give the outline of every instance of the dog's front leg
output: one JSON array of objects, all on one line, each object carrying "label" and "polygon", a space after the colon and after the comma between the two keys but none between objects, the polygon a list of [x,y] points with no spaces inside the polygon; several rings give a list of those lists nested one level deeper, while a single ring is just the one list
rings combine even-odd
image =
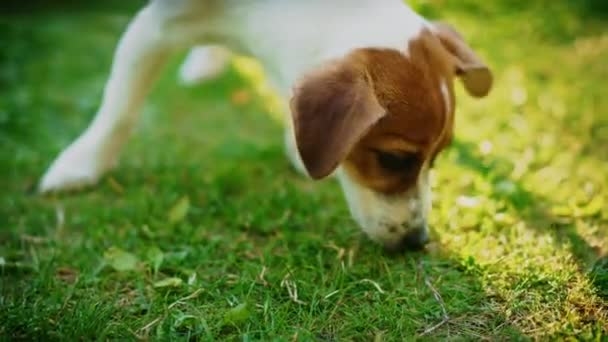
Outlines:
[{"label": "dog's front leg", "polygon": [[104,172],[113,167],[120,151],[129,136],[138,116],[141,105],[174,48],[174,44],[163,31],[165,16],[153,3],[140,11],[131,23],[120,41],[116,51],[110,77],[105,87],[102,103],[94,119],[84,133],[59,155],[47,171],[38,187],[41,192],[72,189],[95,183]]}]

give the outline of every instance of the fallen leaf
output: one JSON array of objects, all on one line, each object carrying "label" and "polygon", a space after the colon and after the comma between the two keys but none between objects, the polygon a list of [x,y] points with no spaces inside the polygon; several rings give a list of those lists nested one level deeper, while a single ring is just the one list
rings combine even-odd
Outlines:
[{"label": "fallen leaf", "polygon": [[460,196],[456,199],[456,203],[460,206],[464,208],[472,208],[477,207],[480,203],[480,199],[477,197]]},{"label": "fallen leaf", "polygon": [[167,278],[160,281],[154,283],[153,286],[155,288],[180,287],[183,283],[182,278],[172,277],[171,278]]},{"label": "fallen leaf", "polygon": [[120,195],[124,193],[124,187],[117,181],[112,177],[109,177],[108,179],[108,183],[113,191]]},{"label": "fallen leaf", "polygon": [[44,237],[33,236],[31,235],[24,234],[20,236],[24,242],[28,242],[34,244],[44,244],[49,242],[49,239]]},{"label": "fallen leaf", "polygon": [[178,263],[184,260],[185,260],[189,253],[189,251],[187,250],[182,250],[184,251],[166,253],[164,256],[164,260],[168,261],[170,263]]},{"label": "fallen leaf", "polygon": [[195,330],[200,323],[200,318],[196,316],[179,313],[173,324],[173,327],[178,330],[184,330],[186,331]]},{"label": "fallen leaf", "polygon": [[148,225],[144,225],[141,227],[141,231],[144,236],[149,239],[151,239],[155,238],[156,234],[152,231],[150,229]]},{"label": "fallen leaf", "polygon": [[497,194],[509,196],[514,194],[517,192],[517,188],[516,184],[511,181],[507,180],[505,180],[498,182],[495,186],[495,190]]},{"label": "fallen leaf", "polygon": [[120,272],[131,271],[137,269],[138,260],[136,256],[132,254],[116,247],[112,247],[104,253],[104,258],[107,263],[115,270]]},{"label": "fallen leaf", "polygon": [[553,207],[551,211],[553,215],[559,216],[562,217],[567,217],[572,215],[573,214],[573,210],[570,207],[561,205],[563,206],[559,206]]},{"label": "fallen leaf", "polygon": [[2,257],[2,260],[0,260],[0,268],[4,271],[10,272],[29,273],[37,271],[36,267],[33,265],[21,262],[9,262],[5,261]]},{"label": "fallen leaf", "polygon": [[174,224],[183,221],[187,214],[189,210],[190,204],[189,198],[187,196],[183,196],[170,210],[168,216],[170,223]]},{"label": "fallen leaf", "polygon": [[479,144],[479,150],[482,155],[488,155],[492,152],[493,148],[493,144],[489,141],[485,140]]},{"label": "fallen leaf", "polygon": [[601,212],[604,207],[604,204],[603,197],[599,196],[595,196],[589,203],[583,207],[576,210],[576,213],[578,217],[592,217],[597,215]]},{"label": "fallen leaf", "polygon": [[196,273],[192,273],[188,278],[187,284],[190,286],[194,285],[194,283],[195,283],[197,279],[197,275]]},{"label": "fallen leaf", "polygon": [[242,303],[231,309],[226,312],[224,316],[224,323],[235,324],[241,323],[247,320],[251,317],[251,312],[247,303]]},{"label": "fallen leaf", "polygon": [[157,247],[152,247],[147,251],[146,256],[148,261],[152,267],[154,274],[157,274],[163,262],[164,258],[164,253]]},{"label": "fallen leaf", "polygon": [[74,269],[67,267],[61,267],[56,270],[56,274],[57,278],[68,283],[74,283],[78,277],[78,271]]},{"label": "fallen leaf", "polygon": [[522,106],[527,102],[528,96],[527,90],[523,87],[519,86],[512,89],[511,99],[513,104],[517,106]]}]

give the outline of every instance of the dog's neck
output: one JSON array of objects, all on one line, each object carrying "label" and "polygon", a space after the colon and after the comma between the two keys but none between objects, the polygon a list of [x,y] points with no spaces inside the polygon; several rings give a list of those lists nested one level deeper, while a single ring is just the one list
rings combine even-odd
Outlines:
[{"label": "dog's neck", "polygon": [[329,60],[342,57],[353,49],[365,47],[392,48],[407,53],[408,41],[416,36],[426,24],[423,18],[414,12],[400,0],[339,0],[335,1],[315,0],[303,1],[261,0],[244,3],[239,1],[234,3],[234,7],[229,7],[222,25],[235,25],[223,28],[230,32],[237,49],[252,55],[263,63],[270,78],[280,91],[287,95],[291,87],[305,72]]}]

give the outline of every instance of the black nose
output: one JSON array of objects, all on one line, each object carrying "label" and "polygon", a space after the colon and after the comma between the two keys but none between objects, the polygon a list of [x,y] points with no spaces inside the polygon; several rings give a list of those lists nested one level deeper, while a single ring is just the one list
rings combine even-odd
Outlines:
[{"label": "black nose", "polygon": [[429,237],[427,231],[427,229],[423,227],[424,228],[417,228],[412,230],[405,235],[401,240],[400,245],[402,250],[419,250],[423,249],[425,245],[429,242]]}]

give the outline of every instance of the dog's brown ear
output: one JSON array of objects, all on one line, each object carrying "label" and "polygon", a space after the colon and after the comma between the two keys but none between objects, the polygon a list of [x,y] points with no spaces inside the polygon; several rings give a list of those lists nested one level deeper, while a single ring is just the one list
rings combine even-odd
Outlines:
[{"label": "dog's brown ear", "polygon": [[343,60],[331,63],[305,76],[294,90],[294,95],[290,102],[297,146],[302,160],[310,176],[316,180],[330,175],[350,151],[354,145],[386,112],[377,101],[369,78],[363,65],[347,58]]},{"label": "dog's brown ear", "polygon": [[491,72],[487,65],[482,61],[468,45],[457,31],[451,26],[447,24],[439,22],[433,22],[434,31],[440,40],[442,44],[456,59],[455,68],[456,75],[460,76],[466,89],[470,95],[477,97],[483,97],[487,95],[492,87],[493,77]]}]

